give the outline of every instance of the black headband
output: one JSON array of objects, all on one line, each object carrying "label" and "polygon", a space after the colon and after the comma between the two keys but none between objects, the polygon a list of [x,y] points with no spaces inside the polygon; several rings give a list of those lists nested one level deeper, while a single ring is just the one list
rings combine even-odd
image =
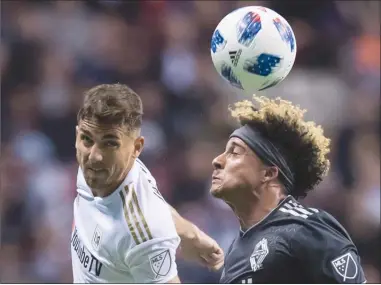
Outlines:
[{"label": "black headband", "polygon": [[293,187],[294,181],[294,175],[286,161],[284,157],[276,146],[257,131],[253,128],[248,125],[245,125],[235,130],[231,135],[230,138],[235,137],[239,138],[247,144],[265,164],[275,166],[277,167],[281,175],[282,181],[289,195]]}]

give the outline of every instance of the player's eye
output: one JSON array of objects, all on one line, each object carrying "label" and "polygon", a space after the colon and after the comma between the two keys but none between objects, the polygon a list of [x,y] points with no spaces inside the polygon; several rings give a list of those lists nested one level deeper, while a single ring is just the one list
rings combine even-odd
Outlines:
[{"label": "player's eye", "polygon": [[232,148],[228,150],[227,153],[229,155],[235,156],[239,155],[239,152],[234,148]]},{"label": "player's eye", "polygon": [[105,146],[108,147],[116,147],[114,148],[119,147],[119,143],[118,143],[115,141],[107,141],[106,143],[105,141]]},{"label": "player's eye", "polygon": [[80,137],[80,139],[86,143],[87,144],[92,144],[93,142],[91,138],[89,136],[82,134]]}]

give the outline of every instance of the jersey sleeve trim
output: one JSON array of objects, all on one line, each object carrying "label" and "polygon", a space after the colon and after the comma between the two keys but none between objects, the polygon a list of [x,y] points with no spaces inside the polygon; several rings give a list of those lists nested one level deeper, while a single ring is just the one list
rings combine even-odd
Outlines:
[{"label": "jersey sleeve trim", "polygon": [[[132,184],[131,189],[129,186],[125,186],[119,193],[122,201],[124,214],[129,230],[136,244],[139,245],[140,243],[145,242],[152,239],[152,235],[145,218],[140,207],[134,187]],[[144,233],[143,228],[145,231]]]}]

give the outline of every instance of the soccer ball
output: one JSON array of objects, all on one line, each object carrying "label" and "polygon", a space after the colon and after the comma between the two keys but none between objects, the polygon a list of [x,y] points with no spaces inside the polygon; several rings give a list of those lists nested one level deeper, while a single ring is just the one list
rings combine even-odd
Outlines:
[{"label": "soccer ball", "polygon": [[238,9],[230,13],[221,20],[213,34],[211,42],[211,56],[214,65],[219,74],[233,86],[248,92],[254,93],[274,86],[280,82],[288,75],[292,68],[294,63],[297,49],[295,37],[292,29],[287,21],[277,13],[268,8],[257,6],[250,6]]}]

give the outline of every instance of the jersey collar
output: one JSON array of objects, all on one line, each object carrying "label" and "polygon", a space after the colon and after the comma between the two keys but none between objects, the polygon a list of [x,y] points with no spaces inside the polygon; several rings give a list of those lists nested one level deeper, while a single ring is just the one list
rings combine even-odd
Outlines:
[{"label": "jersey collar", "polygon": [[290,195],[287,196],[287,197],[280,201],[278,205],[272,210],[261,220],[255,224],[245,231],[242,230],[242,228],[240,228],[240,237],[244,237],[244,235],[260,224],[264,223],[273,213],[277,212],[278,209],[285,203],[291,200],[293,200],[293,197]]}]

